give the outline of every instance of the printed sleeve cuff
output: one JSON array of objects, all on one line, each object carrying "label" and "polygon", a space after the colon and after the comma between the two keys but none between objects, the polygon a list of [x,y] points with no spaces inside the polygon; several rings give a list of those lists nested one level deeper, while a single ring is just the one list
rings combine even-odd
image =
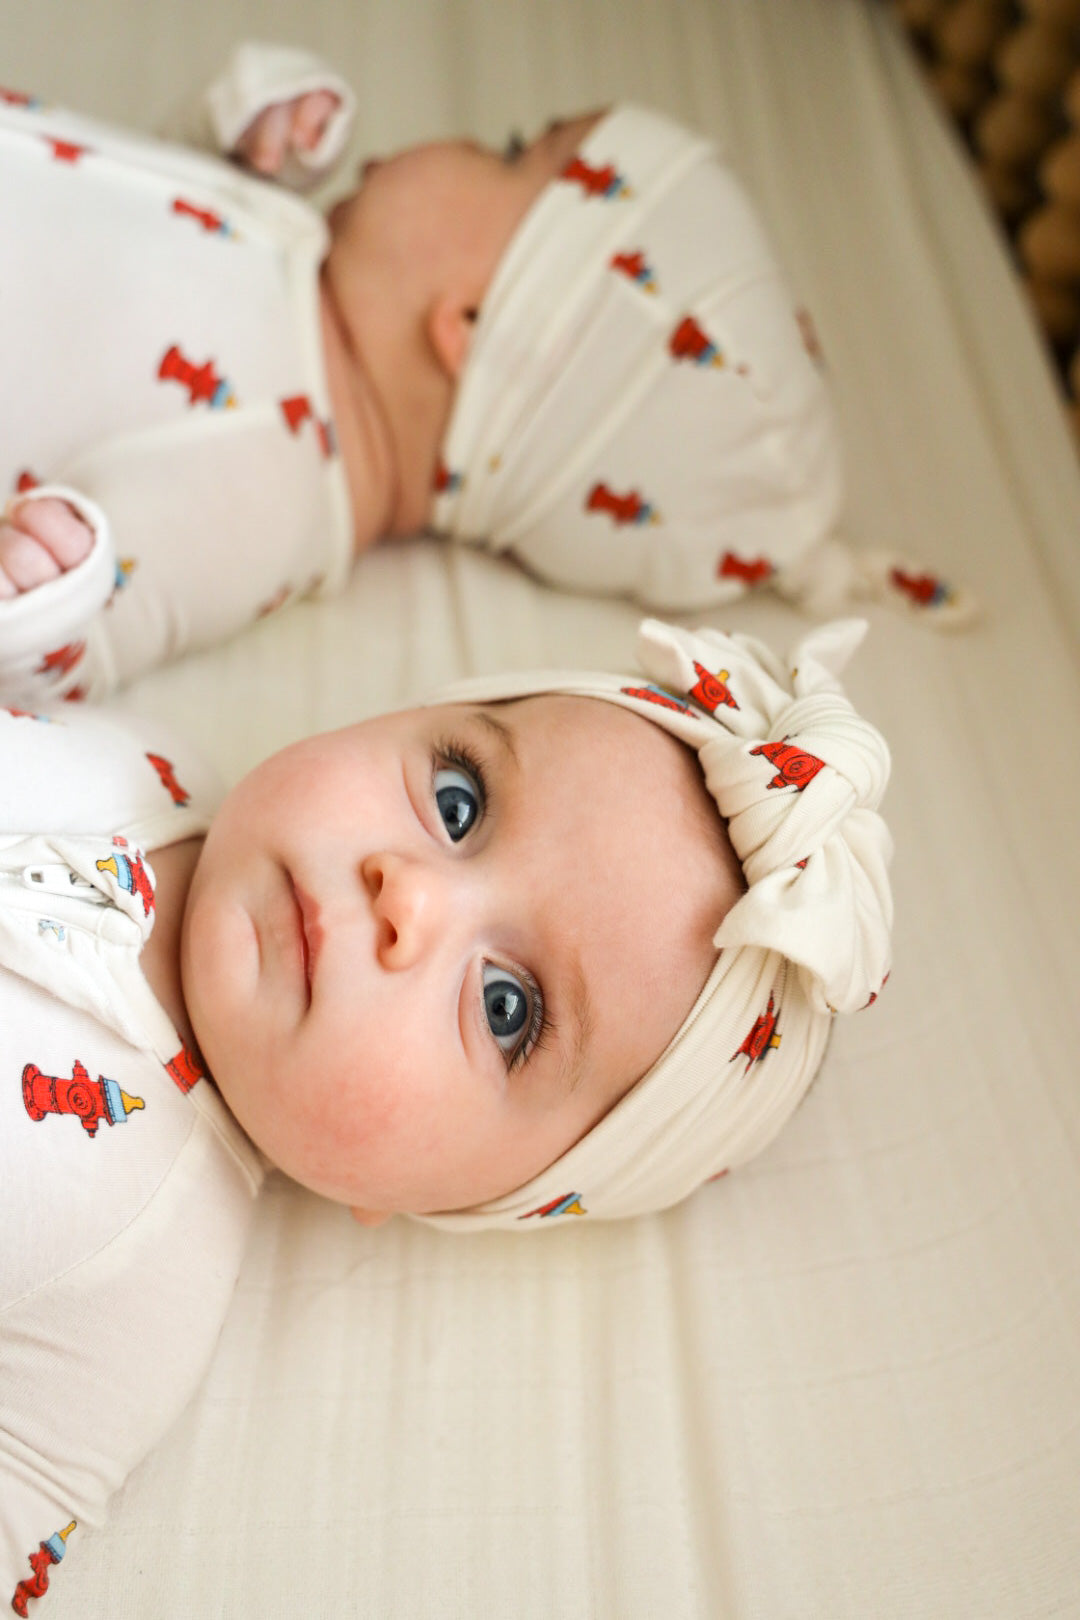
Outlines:
[{"label": "printed sleeve cuff", "polygon": [[61,499],[72,505],[93,531],[94,544],[86,559],[57,578],[13,598],[0,601],[0,669],[22,663],[30,657],[74,639],[105,604],[114,590],[116,574],[115,550],[106,517],[96,504],[67,486],[43,485],[19,495],[9,507],[45,498]]},{"label": "printed sleeve cuff", "polygon": [[318,90],[329,90],[339,98],[339,106],[330,118],[319,142],[311,152],[295,155],[282,178],[290,182],[298,169],[300,185],[312,185],[338,161],[348,140],[355,114],[355,96],[346,82],[328,68],[315,54],[298,49],[251,42],[237,46],[225,72],[207,89],[206,103],[214,134],[222,152],[230,153],[254,119],[267,107]]}]

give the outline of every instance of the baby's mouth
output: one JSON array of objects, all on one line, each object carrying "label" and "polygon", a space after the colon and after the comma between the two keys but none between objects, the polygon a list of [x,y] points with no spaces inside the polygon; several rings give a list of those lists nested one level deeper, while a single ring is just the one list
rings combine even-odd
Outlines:
[{"label": "baby's mouth", "polygon": [[319,909],[314,901],[290,878],[294,898],[298,912],[299,924],[298,928],[302,968],[306,985],[309,1007],[311,1002],[312,986],[322,939],[322,933],[319,923]]}]

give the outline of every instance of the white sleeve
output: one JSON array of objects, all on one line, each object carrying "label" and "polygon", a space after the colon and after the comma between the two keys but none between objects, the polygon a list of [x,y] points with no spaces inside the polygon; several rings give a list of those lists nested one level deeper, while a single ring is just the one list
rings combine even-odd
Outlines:
[{"label": "white sleeve", "polygon": [[217,773],[185,738],[158,721],[93,704],[65,704],[45,707],[39,714],[0,705],[0,871],[6,842],[26,835],[83,836],[124,833],[150,850],[205,831],[224,794]]},{"label": "white sleeve", "polygon": [[194,100],[166,119],[161,132],[171,139],[229,156],[246,129],[265,108],[316,90],[330,90],[340,99],[317,146],[311,152],[293,154],[277,179],[296,190],[308,190],[324,179],[340,158],[350,135],[355,115],[355,96],[346,82],[315,55],[299,48],[249,41],[236,46],[224,71]]},{"label": "white sleeve", "polygon": [[113,594],[116,580],[116,562],[109,526],[100,507],[67,485],[47,484],[22,493],[9,502],[9,507],[41,499],[60,498],[75,508],[94,533],[94,544],[86,559],[53,580],[10,599],[0,600],[0,700],[33,705],[63,696],[79,682],[77,650],[87,627]]},{"label": "white sleeve", "polygon": [[[211,1127],[195,1118],[192,1129],[168,1173],[138,1201],[131,1189],[136,1173],[118,1174],[117,1235],[0,1311],[0,1595],[20,1614],[34,1614],[47,1584],[72,1582],[69,1564],[60,1574],[52,1567],[104,1519],[108,1500],[178,1417],[205,1375],[231,1299],[254,1203],[252,1186],[224,1155]],[[130,1056],[124,1069],[57,1065],[55,1077],[29,1063],[23,1133],[68,1143],[88,1166],[85,1197],[100,1207],[111,1191],[88,1167],[127,1133],[133,1148],[157,1101],[145,1056],[141,1074]],[[49,1199],[55,1184],[40,1188],[36,1203],[17,1209],[7,1235],[23,1249],[37,1244],[43,1228],[56,1228],[62,1212],[77,1225],[70,1199]],[[98,1118],[93,1141],[77,1119],[56,1114],[86,1072],[85,1094],[111,1085],[118,1119]],[[75,1030],[74,1054],[91,1046],[85,1022]],[[42,1026],[25,1047],[39,1051],[47,1043]],[[16,1093],[20,1091],[21,1049],[13,1050]],[[72,1249],[79,1250],[78,1233],[68,1227]],[[133,1110],[123,1123],[119,1110]]]}]

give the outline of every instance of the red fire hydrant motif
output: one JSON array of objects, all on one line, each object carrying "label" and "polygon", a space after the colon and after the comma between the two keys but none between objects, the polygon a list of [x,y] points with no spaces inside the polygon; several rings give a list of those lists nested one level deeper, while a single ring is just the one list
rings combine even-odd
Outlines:
[{"label": "red fire hydrant motif", "polygon": [[693,316],[686,315],[673,331],[669,340],[669,350],[674,359],[688,361],[701,366],[720,367],[724,365],[724,358],[717,346],[708,336]]},{"label": "red fire hydrant motif", "polygon": [[951,593],[945,582],[930,574],[913,575],[896,566],[890,573],[890,582],[893,587],[908,597],[911,602],[920,607],[935,607],[949,600]]},{"label": "red fire hydrant motif", "polygon": [[616,526],[631,524],[639,525],[660,522],[660,516],[653,505],[633,489],[621,494],[614,491],[605,483],[599,481],[591,489],[585,503],[586,511],[604,513],[611,517]]},{"label": "red fire hydrant motif", "polygon": [[172,202],[172,213],[195,220],[208,233],[229,236],[234,234],[232,228],[224,218],[214,212],[177,197]]},{"label": "red fire hydrant motif", "polygon": [[628,252],[616,252],[610,261],[610,268],[621,273],[648,293],[655,293],[657,289],[657,282],[654,270],[647,261],[643,252],[637,250]]},{"label": "red fire hydrant motif", "polygon": [[777,767],[777,775],[766,785],[770,789],[794,786],[800,793],[823,767],[825,762],[815,756],[788,743],[784,739],[755,747],[749,750],[751,756],[763,756]]},{"label": "red fire hydrant motif", "polygon": [[186,1095],[202,1077],[203,1072],[194,1055],[186,1044],[182,1044],[177,1053],[166,1063],[165,1067],[180,1090]]},{"label": "red fire hydrant motif", "polygon": [[101,1075],[93,1082],[86,1067],[76,1058],[71,1079],[46,1074],[34,1063],[25,1064],[22,1074],[23,1103],[31,1120],[41,1123],[49,1113],[75,1115],[88,1135],[94,1137],[102,1120],[109,1125],[125,1123],[130,1112],[146,1108],[143,1099],[131,1096],[122,1090],[116,1081]]},{"label": "red fire hydrant motif", "polygon": [[11,1607],[23,1620],[27,1620],[29,1600],[44,1596],[49,1586],[49,1571],[64,1558],[67,1538],[76,1527],[77,1521],[72,1520],[64,1529],[55,1533],[45,1541],[41,1542],[37,1551],[28,1556],[33,1573],[32,1577],[20,1581],[16,1587],[11,1602]]},{"label": "red fire hydrant motif", "polygon": [[116,880],[119,886],[141,902],[144,916],[148,916],[155,906],[154,890],[140,853],[134,849],[129,856],[119,849],[107,858],[95,861],[96,870],[110,873]]},{"label": "red fire hydrant motif", "polygon": [[440,456],[436,463],[433,484],[434,489],[437,494],[448,493],[454,493],[462,486],[463,480],[462,472],[448,468]]},{"label": "red fire hydrant motif", "polygon": [[694,668],[699,678],[695,685],[690,691],[689,696],[701,706],[713,714],[721,704],[736,710],[740,707],[727,685],[729,673],[725,668],[714,674],[695,660]]},{"label": "red fire hydrant motif", "polygon": [[599,167],[590,166],[579,156],[575,155],[567,164],[559,177],[564,180],[579,184],[587,197],[593,198],[612,199],[618,196],[629,197],[632,193],[625,180],[610,163]]},{"label": "red fire hydrant motif", "polygon": [[313,422],[321,453],[326,459],[334,454],[336,446],[332,423],[317,416],[310,398],[306,393],[280,398],[279,405],[286,425],[293,436],[297,435],[307,421]]},{"label": "red fire hydrant motif", "polygon": [[229,382],[217,373],[211,359],[198,366],[185,357],[175,343],[166,352],[161,361],[157,375],[159,380],[171,380],[179,383],[189,391],[189,406],[205,403],[212,409],[229,408],[237,403]]},{"label": "red fire hydrant motif", "polygon": [[570,1192],[518,1217],[519,1221],[537,1217],[544,1219],[570,1214],[580,1216],[588,1214],[581,1200],[583,1195],[577,1192]]},{"label": "red fire hydrant motif", "polygon": [[625,686],[619,689],[624,695],[684,714],[693,715],[693,711],[688,704],[681,702],[670,694],[657,687],[650,685],[639,687]]},{"label": "red fire hydrant motif", "polygon": [[744,1054],[748,1060],[746,1073],[754,1063],[762,1061],[769,1050],[778,1048],[782,1038],[776,1031],[778,1012],[774,1005],[774,995],[770,993],[766,1011],[756,1019],[748,1035],[732,1056],[732,1060]]},{"label": "red fire hydrant motif", "polygon": [[164,756],[148,752],[146,758],[157,773],[162,784],[169,793],[174,803],[179,806],[185,806],[189,803],[190,795],[184,787],[178,782],[172,762]]},{"label": "red fire hydrant motif", "polygon": [[31,109],[41,106],[40,98],[28,93],[19,91],[8,88],[0,87],[0,101],[8,105],[25,109]]},{"label": "red fire hydrant motif", "polygon": [[80,661],[86,650],[86,643],[81,640],[64,645],[44,655],[35,673],[42,674],[53,672],[65,675]]},{"label": "red fire hydrant motif", "polygon": [[724,552],[717,566],[717,577],[737,579],[750,586],[758,585],[768,579],[774,571],[773,564],[763,556],[750,560],[745,560],[729,550]]},{"label": "red fire hydrant motif", "polygon": [[50,136],[41,137],[48,144],[52,151],[53,158],[57,161],[74,164],[91,149],[81,144]]}]

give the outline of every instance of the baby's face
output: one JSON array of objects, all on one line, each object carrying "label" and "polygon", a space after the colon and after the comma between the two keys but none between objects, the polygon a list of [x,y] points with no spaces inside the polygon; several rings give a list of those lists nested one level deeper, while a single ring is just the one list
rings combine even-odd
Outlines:
[{"label": "baby's face", "polygon": [[203,1054],[229,1108],[274,1164],[313,1190],[369,1212],[422,1212],[466,1207],[516,1189],[549,1165],[597,1122],[658,1057],[690,1009],[716,957],[710,936],[741,888],[733,857],[689,750],[646,720],[599,701],[552,696],[487,707],[434,707],[391,715],[296,745],[264,763],[233,791],[210,829],[185,910],[182,955],[184,997]]},{"label": "baby's face", "polygon": [[560,173],[601,114],[595,112],[553,123],[529,145],[512,140],[501,153],[466,139],[424,144],[362,166],[359,189],[336,205],[329,217],[331,243],[326,267],[348,327],[361,354],[375,349],[380,329],[392,309],[424,310],[434,298],[467,283],[482,294],[515,230],[546,184]]}]

